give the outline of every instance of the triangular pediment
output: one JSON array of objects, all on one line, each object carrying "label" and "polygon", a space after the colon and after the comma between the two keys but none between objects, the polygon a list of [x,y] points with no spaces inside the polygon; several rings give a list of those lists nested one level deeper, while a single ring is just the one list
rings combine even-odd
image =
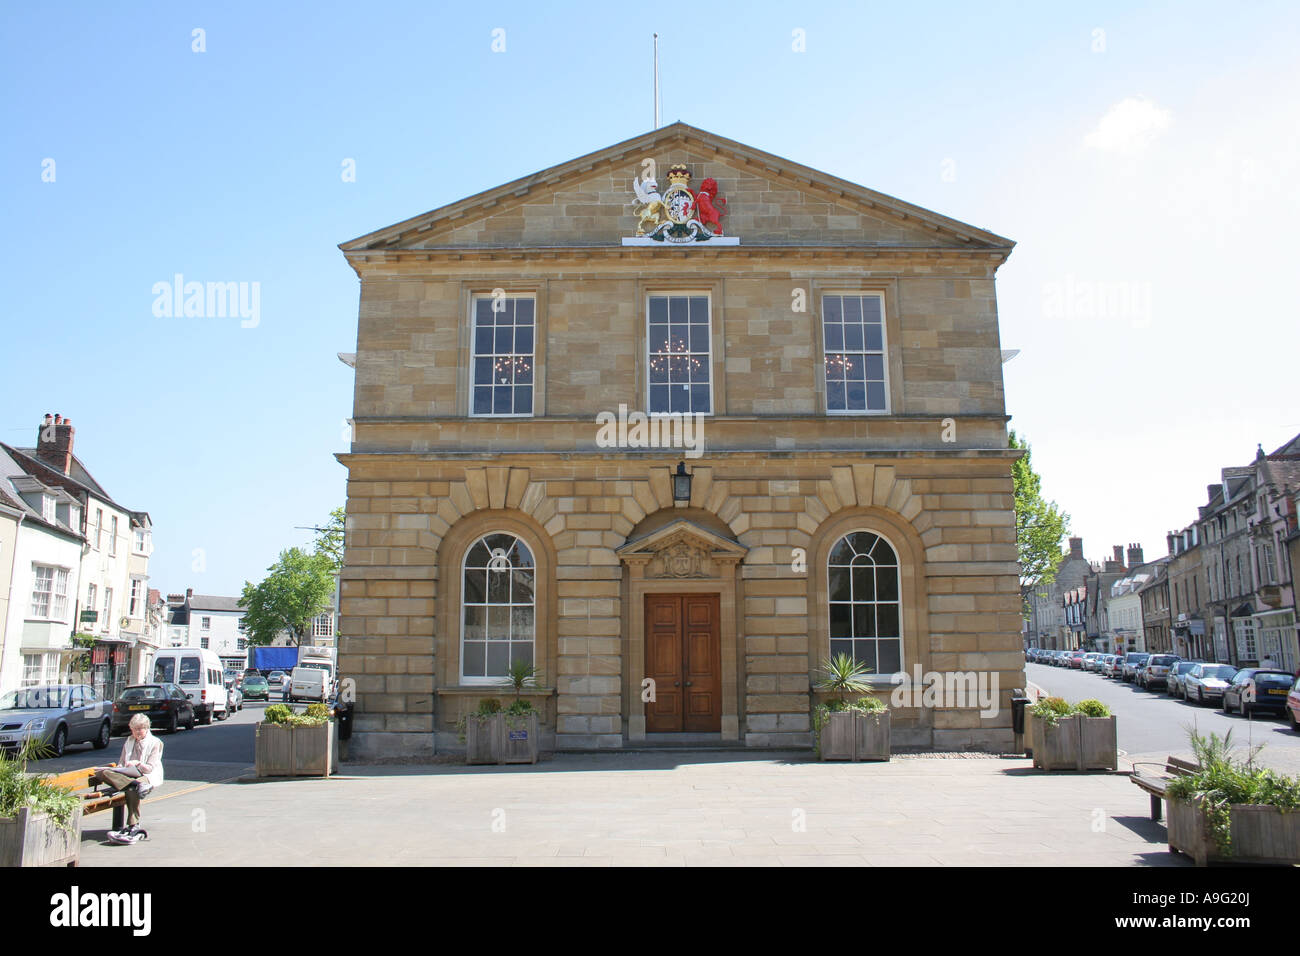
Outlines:
[{"label": "triangular pediment", "polygon": [[624,544],[615,551],[621,558],[638,555],[653,556],[682,543],[702,550],[715,557],[741,558],[747,553],[747,549],[736,542],[685,519],[677,519],[656,530]]},{"label": "triangular pediment", "polygon": [[639,202],[631,183],[647,171],[646,162],[651,160],[661,187],[666,190],[668,169],[680,163],[689,169],[695,188],[706,178],[717,180],[722,232],[749,247],[818,246],[906,249],[1010,250],[1014,243],[1000,236],[850,182],[679,122],[425,213],[340,245],[349,258],[382,251],[425,250],[615,247],[637,232]]}]

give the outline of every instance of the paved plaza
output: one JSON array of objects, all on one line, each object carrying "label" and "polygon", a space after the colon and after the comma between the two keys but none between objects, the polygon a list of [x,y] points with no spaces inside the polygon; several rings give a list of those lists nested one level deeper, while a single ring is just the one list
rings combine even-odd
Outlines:
[{"label": "paved plaza", "polygon": [[550,755],[533,767],[469,767],[456,763],[390,766],[343,764],[341,774],[331,779],[255,779],[249,766],[208,764],[169,766],[169,782],[143,808],[150,840],[128,848],[107,843],[105,813],[87,818],[83,836],[82,866],[279,865],[725,866],[746,865],[1052,865],[1153,866],[1188,865],[1167,851],[1164,826],[1150,822],[1148,798],[1121,773],[1041,773],[1024,757],[897,755],[889,763],[818,763],[805,753],[658,752]]}]

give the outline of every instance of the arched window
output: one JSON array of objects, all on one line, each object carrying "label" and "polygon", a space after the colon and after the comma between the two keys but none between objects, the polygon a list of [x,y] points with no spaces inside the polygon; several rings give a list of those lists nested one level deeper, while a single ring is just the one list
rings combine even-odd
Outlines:
[{"label": "arched window", "polygon": [[535,565],[532,553],[522,540],[509,533],[490,533],[478,539],[467,551],[463,565],[461,678],[464,683],[498,683],[507,675],[512,664],[521,661],[532,664],[535,658]]},{"label": "arched window", "polygon": [[831,655],[848,654],[869,668],[872,674],[892,674],[902,669],[902,645],[898,559],[895,550],[884,538],[868,531],[854,531],[839,539],[831,550],[828,562],[829,631]]}]

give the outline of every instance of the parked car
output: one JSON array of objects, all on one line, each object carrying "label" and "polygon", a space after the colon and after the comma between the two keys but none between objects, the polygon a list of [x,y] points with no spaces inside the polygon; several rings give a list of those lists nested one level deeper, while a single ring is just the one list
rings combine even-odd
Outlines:
[{"label": "parked car", "polygon": [[1169,670],[1179,659],[1176,655],[1166,654],[1152,654],[1137,674],[1136,682],[1143,688],[1150,689],[1156,686],[1164,687],[1167,682]]},{"label": "parked car", "polygon": [[284,671],[278,670],[272,670],[267,678],[269,686],[273,690],[278,691],[282,690],[282,686],[288,677]]},{"label": "parked car", "polygon": [[1195,666],[1183,678],[1184,695],[1186,700],[1200,704],[1222,698],[1224,691],[1239,670],[1231,665],[1202,663]]},{"label": "parked car", "polygon": [[1185,698],[1185,689],[1183,685],[1183,681],[1189,671],[1197,665],[1205,662],[1197,660],[1179,660],[1171,667],[1166,680],[1166,691],[1169,696],[1180,698]]},{"label": "parked car", "polygon": [[1139,669],[1144,666],[1151,655],[1140,652],[1131,652],[1125,656],[1120,675],[1122,681],[1127,682],[1135,681]]},{"label": "parked car", "polygon": [[229,713],[234,713],[242,710],[243,704],[243,694],[237,683],[232,679],[226,680],[227,702],[227,709]]},{"label": "parked car", "polygon": [[1066,665],[1071,669],[1081,669],[1085,652],[1081,650],[1071,651],[1066,660]]},{"label": "parked car", "polygon": [[1280,714],[1285,711],[1288,693],[1295,680],[1289,672],[1259,668],[1244,668],[1235,675],[1223,694],[1222,708],[1225,713],[1240,712],[1243,716],[1250,717],[1261,710]]},{"label": "parked car", "polygon": [[126,735],[129,731],[129,721],[136,713],[142,713],[149,717],[152,727],[161,729],[168,733],[174,733],[181,727],[190,730],[194,729],[196,722],[195,710],[185,691],[173,683],[156,683],[127,686],[113,703],[112,730],[113,735]]},{"label": "parked car", "polygon": [[1300,678],[1297,678],[1287,696],[1286,703],[1286,714],[1292,731],[1300,731]]},{"label": "parked car", "polygon": [[259,675],[253,675],[245,678],[242,690],[246,700],[260,699],[269,700],[270,685],[267,679]]},{"label": "parked car", "polygon": [[1114,676],[1117,664],[1120,659],[1118,655],[1112,654],[1106,654],[1103,658],[1098,667],[1098,673],[1106,677],[1110,677]]},{"label": "parked car", "polygon": [[87,684],[70,685],[41,685],[11,691],[0,697],[0,747],[7,751],[17,751],[29,740],[33,740],[51,756],[61,757],[69,744],[91,743],[96,750],[106,748],[110,742],[112,705]]},{"label": "parked car", "polygon": [[1095,672],[1098,664],[1102,655],[1100,652],[1087,652],[1084,656],[1081,666],[1083,670]]}]

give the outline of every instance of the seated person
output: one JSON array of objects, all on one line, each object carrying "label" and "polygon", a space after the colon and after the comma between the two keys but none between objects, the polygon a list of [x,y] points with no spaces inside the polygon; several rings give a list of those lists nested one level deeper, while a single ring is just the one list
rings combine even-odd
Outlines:
[{"label": "seated person", "polygon": [[124,742],[120,765],[114,768],[96,768],[93,782],[106,784],[116,791],[124,791],[128,814],[126,829],[108,834],[112,841],[122,843],[133,843],[148,836],[139,825],[140,818],[139,809],[141,799],[164,780],[162,760],[163,742],[151,734],[150,719],[143,714],[137,714],[129,721],[130,735]]}]

